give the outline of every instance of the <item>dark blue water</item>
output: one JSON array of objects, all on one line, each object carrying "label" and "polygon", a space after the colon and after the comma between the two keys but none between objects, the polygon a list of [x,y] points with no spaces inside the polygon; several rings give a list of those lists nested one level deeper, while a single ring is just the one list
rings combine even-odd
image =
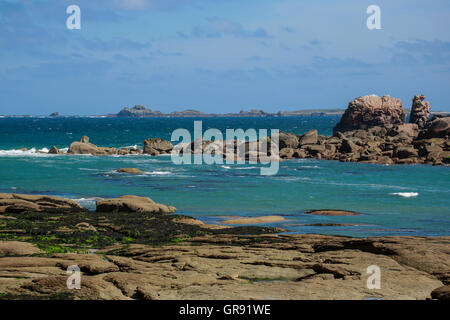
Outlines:
[{"label": "dark blue water", "polygon": [[[281,162],[278,174],[274,176],[260,176],[260,165],[217,164],[213,165],[174,165],[169,156],[86,156],[50,155],[18,150],[25,147],[39,149],[52,147],[67,148],[71,142],[87,134],[96,145],[119,147],[136,145],[142,147],[144,139],[154,137],[169,139],[173,130],[179,128],[193,129],[193,119],[174,119],[67,118],[59,119],[29,118],[16,119],[0,117],[0,192],[30,193],[55,195],[77,199],[84,205],[93,208],[96,197],[114,197],[126,194],[147,196],[158,202],[176,206],[179,213],[195,216],[207,222],[216,223],[229,216],[247,216],[280,215],[286,218],[285,222],[271,224],[299,233],[318,233],[360,236],[397,235],[450,235],[450,169],[446,167],[435,167],[424,165],[403,166],[397,165],[392,166],[312,160],[296,160]],[[335,117],[290,117],[286,118],[225,118],[203,119],[203,129],[217,128],[223,131],[228,128],[277,129],[301,133],[316,127],[321,134],[331,134],[332,128],[339,119]],[[361,216],[339,217],[311,216],[303,212],[309,209],[340,209],[361,212]],[[145,172],[141,176],[115,173],[116,168],[136,167]],[[341,223],[354,225],[337,227],[316,227],[304,225],[316,223]]]}]

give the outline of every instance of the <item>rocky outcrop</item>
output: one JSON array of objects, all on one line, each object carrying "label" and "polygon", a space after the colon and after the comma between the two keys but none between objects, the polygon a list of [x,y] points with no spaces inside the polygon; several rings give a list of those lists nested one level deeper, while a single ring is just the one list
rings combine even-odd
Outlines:
[{"label": "rocky outcrop", "polygon": [[40,195],[12,194],[6,193],[0,193],[0,213],[16,213],[33,211],[38,212],[77,212],[86,211],[86,209],[82,208],[78,203],[73,200],[50,196]]},{"label": "rocky outcrop", "polygon": [[413,99],[409,122],[417,125],[419,129],[420,128],[423,128],[428,120],[430,116],[430,111],[431,107],[429,103],[430,102],[424,101],[426,97],[423,95],[415,95]]},{"label": "rocky outcrop", "polygon": [[121,110],[117,115],[119,117],[148,117],[159,116],[163,114],[159,111],[154,111],[145,107],[141,105],[137,105],[131,108],[126,107]]},{"label": "rocky outcrop", "polygon": [[100,149],[100,148],[93,144],[89,142],[89,137],[85,136],[83,136],[80,140],[79,142],[74,142],[71,144],[67,153],[70,154],[83,154],[100,155],[104,155],[107,153],[106,152]]},{"label": "rocky outcrop", "polygon": [[172,213],[176,211],[174,207],[156,203],[148,197],[143,197],[131,195],[126,195],[121,197],[112,199],[99,200],[97,201],[96,212],[136,212],[159,213]]},{"label": "rocky outcrop", "polygon": [[144,154],[157,155],[162,154],[166,154],[170,153],[173,148],[173,144],[168,141],[163,139],[156,138],[152,138],[150,139],[146,139],[144,142]]},{"label": "rocky outcrop", "polygon": [[360,129],[367,129],[376,126],[386,126],[404,123],[407,115],[403,109],[401,100],[397,98],[392,98],[388,95],[381,97],[374,95],[360,97],[350,102],[340,121],[333,130],[334,134],[338,132],[342,132]]}]

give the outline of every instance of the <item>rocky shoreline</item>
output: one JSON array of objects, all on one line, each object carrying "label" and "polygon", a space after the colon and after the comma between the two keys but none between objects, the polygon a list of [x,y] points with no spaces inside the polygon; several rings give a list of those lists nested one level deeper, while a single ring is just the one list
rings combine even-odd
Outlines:
[{"label": "rocky shoreline", "polygon": [[158,138],[152,138],[144,140],[144,148],[140,149],[135,147],[118,149],[109,147],[99,147],[89,142],[89,137],[83,136],[80,141],[73,142],[66,153],[62,152],[55,147],[50,148],[48,154],[90,154],[95,156],[104,155],[134,155],[143,154],[155,156],[174,153],[198,153],[219,154],[225,159],[248,161],[250,158],[257,161],[268,158],[273,161],[280,161],[290,159],[303,159],[307,158],[333,160],[344,162],[353,162],[387,164],[417,164],[450,165],[450,117],[441,115],[431,116],[430,106],[423,95],[414,97],[409,122],[406,124],[406,112],[403,108],[400,99],[387,96],[380,97],[373,95],[358,98],[350,102],[341,119],[334,129],[331,137],[319,135],[317,130],[312,130],[302,135],[284,132],[279,132],[278,156],[272,155],[270,149],[271,142],[267,139],[257,141],[255,150],[252,150],[248,141],[234,140],[234,148],[227,148],[222,141],[212,141],[202,140],[189,143],[181,143],[175,146],[169,141]]},{"label": "rocky shoreline", "polygon": [[[450,285],[450,237],[389,237],[355,238],[312,234],[302,235],[282,234],[283,229],[248,225],[237,227],[209,225],[187,216],[170,214],[175,208],[153,202],[150,198],[130,196],[98,201],[97,212],[90,212],[68,199],[44,196],[11,194],[0,194],[0,299],[112,299],[116,300],[200,299],[423,299],[449,299]],[[67,267],[77,265],[81,271],[81,290],[67,289]],[[377,265],[381,271],[381,289],[369,289],[367,267]],[[259,223],[268,221],[255,219],[241,222]],[[333,210],[323,210],[327,214],[335,214]],[[270,217],[269,221],[278,221],[277,217]],[[335,211],[340,214],[353,212]]]}]

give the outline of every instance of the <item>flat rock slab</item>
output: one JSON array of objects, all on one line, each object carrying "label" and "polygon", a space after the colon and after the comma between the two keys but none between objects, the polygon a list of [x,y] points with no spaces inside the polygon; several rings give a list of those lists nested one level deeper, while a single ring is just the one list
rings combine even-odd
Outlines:
[{"label": "flat rock slab", "polygon": [[13,255],[29,255],[41,253],[41,250],[36,247],[36,246],[30,243],[18,241],[0,241],[0,256]]},{"label": "flat rock slab", "polygon": [[[47,257],[10,257],[0,259],[0,285],[1,299],[30,297],[46,299],[56,298],[83,299],[118,299],[122,300],[137,299],[196,299],[201,300],[222,299],[386,299],[384,300],[442,298],[447,297],[450,266],[449,237],[406,237],[354,238],[318,235],[283,235],[246,236],[228,235],[209,235],[193,238],[189,241],[170,245],[152,246],[141,244],[117,244],[103,249],[94,254],[58,254]],[[78,265],[81,270],[81,290],[68,290],[66,283],[68,276],[65,269],[70,265]],[[381,289],[371,289],[366,285],[372,273],[367,273],[367,267],[377,265],[381,271]]]},{"label": "flat rock slab", "polygon": [[271,223],[275,222],[284,221],[285,219],[284,217],[278,216],[260,216],[262,217],[258,217],[238,218],[225,220],[221,221],[221,223],[228,224],[254,224]]}]

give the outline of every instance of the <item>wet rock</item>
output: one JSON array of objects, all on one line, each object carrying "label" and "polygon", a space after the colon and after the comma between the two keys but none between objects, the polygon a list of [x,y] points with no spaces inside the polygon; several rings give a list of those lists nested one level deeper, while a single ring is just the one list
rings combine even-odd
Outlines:
[{"label": "wet rock", "polygon": [[325,210],[308,210],[304,212],[307,214],[317,215],[330,216],[351,216],[360,215],[360,213],[355,212],[351,211],[341,210],[335,210],[327,209]]}]

